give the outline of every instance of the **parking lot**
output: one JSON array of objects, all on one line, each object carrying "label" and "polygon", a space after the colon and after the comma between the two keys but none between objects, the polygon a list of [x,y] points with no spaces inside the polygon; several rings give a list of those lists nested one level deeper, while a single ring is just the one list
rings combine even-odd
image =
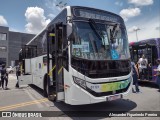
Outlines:
[{"label": "parking lot", "polygon": [[[57,102],[57,103],[50,101],[46,98],[44,98],[42,94],[42,90],[32,85],[28,86],[29,85],[23,86],[22,86],[18,89],[15,88],[16,81],[16,77],[15,74],[10,74],[9,77],[8,90],[2,90],[0,87],[0,111],[40,111],[49,111],[48,113],[48,118],[41,118],[44,119],[67,119],[81,119],[82,115],[84,119],[114,119],[112,120],[121,119],[135,119],[134,117],[116,117],[112,116],[110,117],[102,115],[99,114],[112,111],[121,111],[126,112],[135,111],[139,111],[143,113],[143,111],[160,111],[160,92],[159,92],[157,87],[153,84],[147,83],[141,83],[140,86],[141,93],[135,94],[137,93],[131,93],[127,96],[122,99],[109,102],[94,104],[90,105],[74,106],[68,105],[62,102]],[[157,117],[149,118],[151,117],[136,117],[136,119],[146,119],[159,120],[159,118]],[[49,116],[53,116],[54,113],[56,117],[49,117]],[[16,120],[22,118],[12,118]],[[91,117],[86,117],[86,116],[90,116]],[[88,114],[86,115],[83,114]]]}]

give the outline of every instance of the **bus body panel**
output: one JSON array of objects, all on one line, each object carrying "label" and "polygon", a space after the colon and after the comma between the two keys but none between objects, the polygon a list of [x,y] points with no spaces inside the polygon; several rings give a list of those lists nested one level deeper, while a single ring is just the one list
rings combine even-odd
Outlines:
[{"label": "bus body panel", "polygon": [[31,73],[31,69],[32,71],[31,66],[31,59],[25,59],[25,72],[27,73]]},{"label": "bus body panel", "polygon": [[22,76],[18,76],[18,80],[19,84],[20,87],[24,85],[32,84],[33,79],[31,78],[34,76],[30,75],[20,75]]},{"label": "bus body panel", "polygon": [[31,61],[32,67],[31,65],[32,70],[33,80],[33,84],[41,88],[42,90],[43,88],[43,84],[44,76],[47,72],[47,67],[48,66],[44,65],[43,61],[43,57],[47,56],[45,55],[41,56],[35,58],[32,58]]},{"label": "bus body panel", "polygon": [[[70,86],[71,85],[70,81],[71,82],[70,78],[71,80],[70,76],[71,76],[69,72],[65,69],[63,69],[64,77],[64,87],[66,85]],[[69,103],[69,98],[70,98],[68,93],[70,92],[70,87],[66,87],[68,88],[64,88],[65,104],[66,103],[70,104]]]}]

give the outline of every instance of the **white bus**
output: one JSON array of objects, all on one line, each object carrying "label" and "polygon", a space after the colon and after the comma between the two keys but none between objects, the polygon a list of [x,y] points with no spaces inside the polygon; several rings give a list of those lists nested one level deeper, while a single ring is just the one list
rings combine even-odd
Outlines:
[{"label": "white bus", "polygon": [[129,46],[128,45],[128,40],[125,25],[123,19],[119,16],[113,13],[107,11],[91,8],[76,6],[68,6],[58,15],[57,15],[45,29],[37,35],[20,50],[21,72],[19,79],[19,85],[29,84],[33,84],[39,87],[44,90],[44,95],[53,98],[57,101],[63,101],[68,104],[73,105],[77,105],[90,104],[102,102],[109,101],[121,98],[130,91],[132,83]]}]

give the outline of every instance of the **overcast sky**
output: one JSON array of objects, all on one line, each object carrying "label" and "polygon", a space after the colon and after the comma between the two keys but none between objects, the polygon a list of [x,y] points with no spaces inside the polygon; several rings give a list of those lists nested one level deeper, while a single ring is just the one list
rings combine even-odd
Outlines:
[{"label": "overcast sky", "polygon": [[7,26],[9,27],[11,31],[17,31],[22,32],[33,33],[35,34],[42,30],[61,10],[60,8],[56,7],[56,3],[57,4],[62,1],[63,4],[67,3],[67,5],[69,5],[86,6],[105,10],[116,13],[117,14],[123,17],[124,20],[127,28],[129,41],[137,41],[135,30],[135,29],[139,28],[138,35],[138,40],[141,40],[153,38],[160,38],[160,0],[1,0],[0,9],[0,26]]}]

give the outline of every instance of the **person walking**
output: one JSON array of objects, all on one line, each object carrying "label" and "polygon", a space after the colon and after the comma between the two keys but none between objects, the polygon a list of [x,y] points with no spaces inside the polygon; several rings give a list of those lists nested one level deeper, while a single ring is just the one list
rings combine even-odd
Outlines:
[{"label": "person walking", "polygon": [[16,68],[16,70],[17,82],[15,87],[18,88],[19,88],[18,76],[20,76],[20,63]]},{"label": "person walking", "polygon": [[145,80],[143,79],[147,79],[147,68],[148,62],[147,57],[146,59],[144,53],[141,58],[140,58],[138,62],[139,69],[139,73],[140,77],[139,75],[140,79]]},{"label": "person walking", "polygon": [[134,62],[131,62],[132,72],[133,81],[133,85],[135,85],[135,91],[133,87],[132,89],[132,92],[135,93],[139,93],[140,92],[138,83],[138,79],[139,75],[138,70]]},{"label": "person walking", "polygon": [[[2,66],[1,74],[1,78],[2,86],[1,84],[2,88],[3,89],[7,89],[8,81],[8,73],[6,71],[4,63]],[[5,88],[4,85],[4,81],[5,83]]]}]

